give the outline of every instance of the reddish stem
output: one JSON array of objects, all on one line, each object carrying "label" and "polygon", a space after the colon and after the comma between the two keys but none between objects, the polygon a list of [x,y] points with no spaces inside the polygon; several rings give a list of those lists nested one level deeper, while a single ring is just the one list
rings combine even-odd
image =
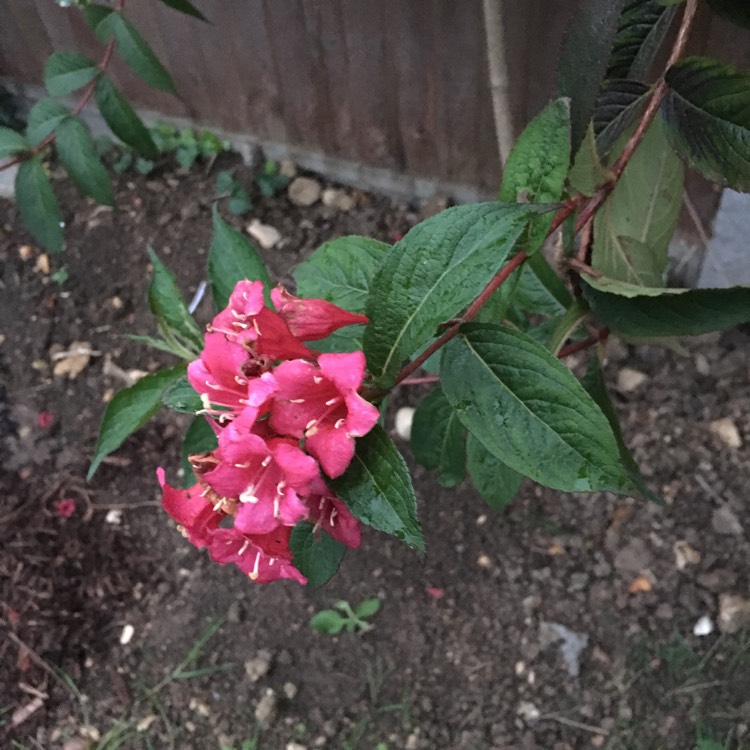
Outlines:
[{"label": "reddish stem", "polygon": [[[46,148],[54,143],[56,139],[56,134],[52,132],[38,144],[28,150],[16,155],[0,164],[0,171],[3,171],[40,153]],[[98,75],[87,85],[80,99],[73,112],[74,116],[78,116],[90,101],[94,93]],[[106,45],[100,62],[97,67],[102,74],[110,63],[115,47],[114,36]],[[124,6],[125,0],[117,0],[114,6],[114,12],[121,12]]]},{"label": "reddish stem", "polygon": [[656,116],[668,89],[665,79],[666,73],[681,57],[685,49],[697,10],[697,0],[687,0],[680,28],[671,53],[665,68],[664,73],[655,87],[650,100],[638,125],[611,170],[614,177],[611,181],[602,186],[599,190],[583,208],[576,223],[576,234],[592,220],[596,212],[612,191],[652,122]]},{"label": "reddish stem", "polygon": [[416,385],[434,383],[440,380],[439,376],[426,376],[424,377],[408,378],[402,381],[401,380],[401,385]]},{"label": "reddish stem", "polygon": [[396,379],[396,384],[401,383],[420,367],[429,357],[441,348],[457,334],[461,325],[472,320],[491,296],[509,277],[512,273],[526,261],[528,257],[524,251],[520,251],[495,275],[469,307],[466,312],[414,360],[406,365],[400,372]]},{"label": "reddish stem", "polygon": [[609,331],[605,326],[596,334],[582,341],[573,343],[563,348],[558,352],[557,357],[561,359],[585,350],[599,343],[604,343],[607,339],[609,335]]}]

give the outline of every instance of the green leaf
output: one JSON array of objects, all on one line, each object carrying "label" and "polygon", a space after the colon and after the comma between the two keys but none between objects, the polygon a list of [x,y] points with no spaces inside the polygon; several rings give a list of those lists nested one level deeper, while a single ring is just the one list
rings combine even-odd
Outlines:
[{"label": "green leaf", "polygon": [[594,224],[594,244],[591,265],[607,277],[645,286],[660,286],[667,263],[668,246],[676,225],[683,200],[684,169],[668,145],[661,122],[656,119],[646,133],[622,174],[614,190],[597,213]]},{"label": "green leaf", "polygon": [[599,95],[593,117],[593,125],[596,138],[596,146],[598,154],[602,157],[606,156],[619,138],[636,120],[642,113],[645,108],[651,89],[638,81],[622,79],[605,81]]},{"label": "green leaf", "polygon": [[145,156],[153,157],[159,154],[148,130],[132,108],[112,83],[108,77],[102,75],[97,81],[95,92],[97,106],[112,132],[124,143],[132,147]]},{"label": "green leaf", "polygon": [[161,399],[163,404],[169,408],[178,412],[195,414],[204,408],[200,396],[193,388],[188,381],[186,377],[184,377],[174,383],[164,390]]},{"label": "green leaf", "polygon": [[197,414],[191,422],[184,438],[181,450],[182,465],[184,474],[183,481],[183,487],[189,487],[197,481],[189,460],[189,456],[214,450],[218,445],[217,437],[207,419]]},{"label": "green leaf", "polygon": [[564,42],[558,69],[558,90],[560,95],[571,98],[572,151],[576,153],[584,139],[594,108],[599,89],[606,72],[611,50],[613,46],[620,16],[625,0],[584,0],[576,14]]},{"label": "green leaf", "polygon": [[63,120],[70,117],[71,113],[66,107],[51,99],[42,99],[33,106],[29,113],[27,124],[27,137],[30,143],[35,146],[39,144],[53,132]]},{"label": "green leaf", "polygon": [[671,26],[677,11],[676,7],[669,8],[655,0],[629,0],[626,5],[620,18],[618,29],[606,77],[610,79],[621,78],[630,78],[643,80],[648,73],[661,46]]},{"label": "green leaf", "polygon": [[565,491],[630,491],[631,484],[620,463],[617,445],[607,420],[567,367],[548,351],[520,332],[511,329],[479,324],[469,324],[446,346],[441,371],[441,382],[444,392],[463,423],[487,449],[509,467],[544,485]]},{"label": "green leaf", "polygon": [[289,545],[293,555],[293,564],[307,579],[310,586],[316,588],[326,583],[337,571],[347,548],[339,542],[320,530],[316,531],[312,523],[301,521],[295,525],[291,535]]},{"label": "green leaf", "polygon": [[226,308],[232,291],[238,281],[245,279],[262,281],[265,288],[267,304],[270,304],[270,291],[272,284],[270,277],[261,256],[252,244],[240,233],[227,224],[221,217],[215,204],[213,210],[213,236],[208,256],[208,275],[215,306],[219,309]]},{"label": "green leaf", "polygon": [[7,157],[28,150],[29,145],[25,137],[20,133],[5,127],[0,127],[0,157]]},{"label": "green leaf", "polygon": [[564,312],[571,303],[571,298],[561,279],[553,271],[541,254],[535,254],[524,267],[512,302],[514,309],[521,310],[527,314],[554,316]]},{"label": "green leaf", "polygon": [[351,325],[338,330],[333,333],[324,339],[309,342],[305,342],[310,348],[320,352],[334,353],[337,352],[351,352],[362,349],[362,343],[365,327],[362,325]]},{"label": "green leaf", "polygon": [[340,633],[347,621],[339,613],[334,610],[322,610],[314,615],[310,621],[310,626],[317,631],[321,633],[333,635]]},{"label": "green leaf", "polygon": [[114,206],[114,197],[109,176],[97,153],[95,144],[84,124],[76,117],[69,117],[62,120],[57,127],[56,138],[57,152],[70,177],[81,192],[94,198],[99,204]]},{"label": "green leaf", "polygon": [[750,192],[750,76],[734,67],[710,59],[694,57],[684,59],[669,69],[666,78],[669,90],[662,104],[662,112],[670,142],[679,155],[708,179],[739,191]]},{"label": "green leaf", "polygon": [[237,184],[231,173],[227,170],[221,170],[216,177],[216,192],[219,194],[231,194],[234,188]]},{"label": "green leaf", "polygon": [[162,406],[161,397],[166,389],[184,376],[186,365],[182,364],[172,368],[160,370],[141,379],[132,386],[118,392],[106,408],[93,458],[87,474],[87,480],[91,479],[104,458],[122,445],[125,439],[151,419]]},{"label": "green leaf", "polygon": [[162,65],[148,44],[130,22],[117,12],[112,12],[101,19],[97,24],[95,30],[98,39],[104,43],[114,37],[117,51],[122,60],[140,77],[153,87],[167,91],[171,93],[177,93],[170,75]]},{"label": "green leaf", "polygon": [[360,619],[365,619],[370,618],[377,614],[381,608],[382,604],[381,600],[378,598],[370,598],[365,600],[364,600],[357,605],[354,611],[355,616]]},{"label": "green leaf", "polygon": [[77,52],[60,52],[50,55],[45,64],[44,73],[45,85],[51,96],[65,96],[91,82],[97,75],[99,71],[97,65],[91,59]]},{"label": "green leaf", "polygon": [[253,204],[246,190],[239,185],[232,193],[227,205],[229,212],[233,215],[240,215],[250,210]]},{"label": "green leaf", "polygon": [[660,502],[660,500],[647,486],[641,474],[637,464],[625,442],[617,414],[608,393],[598,357],[594,356],[589,361],[586,374],[580,382],[599,407],[609,422],[619,449],[621,461],[635,488],[642,497]]},{"label": "green leaf", "polygon": [[487,282],[505,263],[532,215],[541,211],[538,206],[491,202],[453,207],[423,222],[412,229],[389,252],[371,282],[366,313],[370,321],[364,336],[364,349],[369,369],[379,387],[390,388],[403,362],[433,336],[439,324],[453,318],[481,292]]},{"label": "green leaf", "polygon": [[199,155],[198,145],[192,143],[191,145],[178,147],[175,152],[175,158],[179,166],[185,169],[191,169]]},{"label": "green leaf", "polygon": [[750,8],[746,0],[707,0],[713,11],[734,23],[746,28],[750,28]]},{"label": "green leaf", "polygon": [[424,539],[417,517],[416,498],[407,466],[394,444],[381,427],[375,426],[371,432],[357,440],[355,456],[346,472],[341,477],[328,481],[336,493],[344,502],[356,518],[376,529],[395,536],[420,551],[424,551]]},{"label": "green leaf", "polygon": [[412,427],[410,445],[415,458],[421,465],[430,470],[438,470],[438,482],[445,487],[454,487],[461,483],[465,477],[465,451],[466,431],[440,388],[437,388],[423,399],[415,412]]},{"label": "green leaf", "polygon": [[62,250],[64,239],[62,228],[62,219],[57,201],[48,178],[39,158],[34,157],[26,160],[21,164],[15,180],[16,203],[24,223],[36,239],[47,249],[57,252]]},{"label": "green leaf", "polygon": [[305,261],[296,266],[293,272],[299,296],[324,299],[352,312],[361,313],[365,311],[368,291],[373,277],[389,251],[390,246],[371,238],[355,236],[345,236],[324,244]]},{"label": "green leaf", "polygon": [[582,144],[576,156],[568,176],[569,181],[573,189],[589,197],[593,196],[602,185],[614,178],[613,174],[602,165],[597,148],[593,126],[590,122]]},{"label": "green leaf", "polygon": [[181,358],[185,359],[188,352],[185,348],[177,342],[170,342],[153,337],[140,335],[129,334],[125,334],[125,338],[161,351],[169,353]]},{"label": "green leaf", "polygon": [[191,3],[187,0],[161,0],[162,3],[175,10],[203,21],[207,21],[206,17]]},{"label": "green leaf", "polygon": [[[568,339],[573,338],[576,332],[581,326],[584,320],[589,315],[589,307],[578,297],[563,315],[555,318],[555,324],[547,337],[541,341],[554,355],[557,355]],[[528,334],[533,337],[532,331]]]},{"label": "green leaf", "polygon": [[[86,21],[91,29],[96,33],[100,24],[114,12],[112,8],[103,5],[91,3],[83,6],[82,9]],[[106,39],[100,38],[100,41],[106,41]]]},{"label": "green leaf", "polygon": [[[505,165],[499,197],[501,201],[512,203],[517,201],[533,203],[552,203],[560,200],[571,159],[570,118],[570,102],[566,99],[559,99],[551,104],[532,120],[522,133],[512,150]],[[527,253],[531,254],[542,245],[548,233],[554,217],[550,215],[537,217],[532,220],[529,227]]]},{"label": "green leaf", "polygon": [[511,469],[485,448],[482,444],[473,434],[469,433],[467,444],[467,469],[474,485],[481,496],[490,506],[494,510],[499,512],[509,505],[517,493],[523,479],[522,475]]},{"label": "green leaf", "polygon": [[195,347],[196,353],[203,349],[203,333],[188,310],[180,292],[175,276],[171,271],[158,257],[152,248],[148,246],[148,254],[153,267],[153,273],[148,292],[148,301],[151,312],[169,331],[182,337]]},{"label": "green leaf", "polygon": [[582,288],[584,296],[598,319],[613,331],[629,336],[650,338],[695,335],[728,328],[750,321],[750,287],[735,287],[724,289],[664,289],[659,297],[653,296],[653,290],[647,290],[643,296],[628,297],[599,291],[583,281]]}]

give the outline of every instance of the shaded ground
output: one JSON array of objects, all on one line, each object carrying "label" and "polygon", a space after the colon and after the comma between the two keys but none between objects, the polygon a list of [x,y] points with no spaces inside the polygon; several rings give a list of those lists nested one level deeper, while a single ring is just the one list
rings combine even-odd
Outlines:
[{"label": "shaded ground", "polygon": [[[0,437],[4,454],[0,488],[0,746],[31,748],[196,748],[311,748],[508,750],[750,748],[750,634],[693,636],[693,625],[706,614],[715,622],[720,594],[747,596],[750,547],[746,488],[750,458],[747,447],[730,448],[709,429],[712,421],[727,417],[750,439],[749,335],[740,329],[690,343],[687,356],[649,347],[614,346],[608,370],[627,437],[653,488],[668,500],[662,507],[608,495],[564,495],[526,484],[511,509],[493,516],[468,486],[448,492],[417,468],[416,480],[428,550],[425,563],[396,541],[368,532],[329,586],[315,593],[288,582],[254,588],[235,570],[218,568],[185,542],[159,508],[155,466],[179,467],[180,418],[166,415],[150,424],[105,463],[90,485],[84,479],[106,398],[123,385],[120,371],[153,369],[169,360],[130,343],[121,334],[152,332],[145,299],[146,245],[151,244],[174,270],[189,297],[203,277],[214,177],[196,173],[120,179],[117,213],[100,209],[62,188],[69,249],[46,269],[36,250],[24,261],[18,249],[29,242],[10,203],[0,203]],[[299,210],[282,197],[257,204],[250,216],[279,228],[285,246],[266,254],[276,278],[323,241],[352,232],[390,240],[417,219],[406,207],[357,193],[357,208],[348,214],[320,206]],[[375,595],[384,601],[373,632],[327,637],[309,629],[308,617],[340,598],[354,603]],[[52,355],[81,341],[97,354],[74,380],[52,374]],[[566,664],[554,635],[561,625],[588,639],[579,663]],[[269,688],[278,698],[270,729],[257,732],[255,708]],[[625,364],[647,376],[634,391],[617,391],[618,374]],[[690,564],[679,570],[674,543],[690,546]],[[75,499],[76,511],[65,520],[55,506],[62,499]],[[58,284],[50,276],[64,264],[69,278]],[[128,624],[134,635],[125,646],[119,640]]]}]

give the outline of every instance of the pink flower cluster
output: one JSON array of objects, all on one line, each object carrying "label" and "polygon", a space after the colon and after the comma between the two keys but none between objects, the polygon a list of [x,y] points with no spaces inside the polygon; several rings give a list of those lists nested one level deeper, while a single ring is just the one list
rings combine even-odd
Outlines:
[{"label": "pink flower cluster", "polygon": [[209,324],[201,357],[188,366],[188,380],[200,395],[206,415],[218,436],[218,449],[189,457],[199,482],[188,490],[178,490],[165,483],[163,469],[158,470],[165,510],[182,526],[186,537],[199,548],[206,547],[214,562],[235,564],[256,583],[289,578],[305,583],[306,579],[295,566],[289,542],[293,526],[305,519],[351,548],[360,545],[360,524],[326,484],[325,477],[340,477],[354,457],[354,439],[369,432],[380,417],[377,408],[357,394],[366,372],[363,352],[320,354],[309,349],[303,342],[324,338],[344,326],[368,322],[364,316],[350,313],[324,300],[296,298],[280,287],[271,293],[275,311],[265,306],[262,282],[240,281],[232,293],[228,306]]}]

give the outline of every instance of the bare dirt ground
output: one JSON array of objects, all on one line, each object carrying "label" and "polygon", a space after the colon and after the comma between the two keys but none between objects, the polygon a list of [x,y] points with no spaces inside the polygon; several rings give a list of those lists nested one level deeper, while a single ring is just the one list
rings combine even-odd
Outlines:
[{"label": "bare dirt ground", "polygon": [[[46,263],[21,227],[13,204],[0,201],[0,446],[0,744],[3,748],[261,750],[344,749],[568,750],[575,748],[710,750],[750,748],[750,632],[692,634],[700,617],[716,621],[726,596],[749,597],[750,538],[747,486],[750,466],[750,331],[739,329],[688,343],[685,353],[614,342],[607,372],[627,438],[662,506],[605,494],[566,495],[527,484],[504,514],[494,515],[468,485],[445,491],[418,467],[414,473],[429,554],[423,563],[401,544],[369,530],[329,586],[313,592],[290,582],[252,587],[238,571],[217,567],[186,543],[160,508],[155,469],[161,464],[176,476],[183,420],[165,413],[128,441],[87,485],[84,478],[107,397],[124,384],[121,371],[154,369],[170,360],[122,338],[125,333],[153,333],[145,298],[149,243],[175,271],[188,298],[203,278],[215,177],[199,171],[118,178],[118,211],[103,210],[60,186],[69,247]],[[351,213],[324,206],[299,209],[284,196],[258,201],[238,227],[255,217],[280,229],[284,244],[266,254],[274,276],[287,280],[289,267],[327,239],[355,232],[391,241],[418,218],[408,207],[357,191]],[[312,631],[310,615],[342,598],[353,603],[376,595],[384,602],[371,633],[331,637]],[[93,352],[75,377],[54,373],[55,354],[75,346]],[[728,419],[739,434],[719,436],[712,422]],[[60,500],[76,502],[71,517],[61,515]],[[398,396],[404,404],[416,399],[414,392]],[[207,302],[197,315],[210,318]]]}]

